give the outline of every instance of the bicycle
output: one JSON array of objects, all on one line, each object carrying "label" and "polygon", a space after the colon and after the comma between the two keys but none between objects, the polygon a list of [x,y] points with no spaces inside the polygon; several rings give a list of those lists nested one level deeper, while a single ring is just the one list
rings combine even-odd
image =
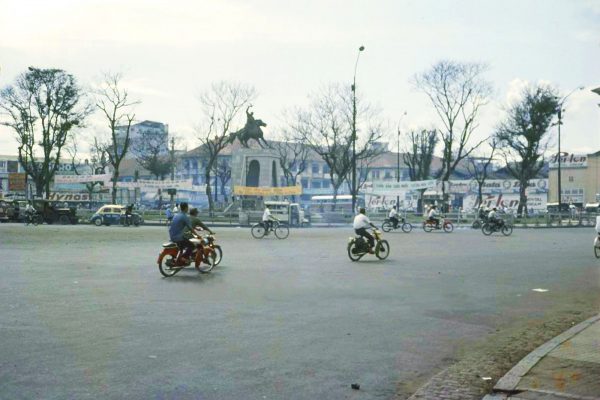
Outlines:
[{"label": "bicycle", "polygon": [[272,227],[266,229],[264,222],[260,222],[255,224],[251,227],[251,233],[253,237],[257,239],[261,239],[265,237],[269,232],[273,231],[275,235],[278,239],[286,239],[289,235],[289,228],[286,224],[279,221],[272,221]]}]

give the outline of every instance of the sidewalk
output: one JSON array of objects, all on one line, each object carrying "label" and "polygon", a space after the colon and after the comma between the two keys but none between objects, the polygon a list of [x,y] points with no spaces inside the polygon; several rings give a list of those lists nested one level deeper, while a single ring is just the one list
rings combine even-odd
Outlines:
[{"label": "sidewalk", "polygon": [[494,394],[485,396],[483,400],[558,400],[571,399],[590,400],[594,399],[600,400],[600,314],[577,325],[539,347],[523,359],[494,385]]}]

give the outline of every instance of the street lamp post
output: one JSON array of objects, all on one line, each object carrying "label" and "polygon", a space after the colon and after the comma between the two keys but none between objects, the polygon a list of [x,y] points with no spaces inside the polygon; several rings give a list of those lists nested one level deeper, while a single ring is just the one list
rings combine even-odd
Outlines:
[{"label": "street lamp post", "polygon": [[355,64],[354,74],[352,87],[351,87],[353,95],[353,107],[352,130],[352,186],[351,190],[352,198],[352,210],[354,214],[356,211],[356,196],[357,192],[356,187],[356,141],[356,117],[357,113],[356,104],[356,72],[360,54],[366,48],[363,46],[359,46],[358,52]]},{"label": "street lamp post", "polygon": [[[398,125],[397,134],[397,181],[399,184],[400,180],[400,139],[401,133],[400,124]],[[399,195],[397,195],[396,198],[396,205],[398,211],[399,209]],[[406,116],[407,112],[405,111],[402,115],[402,117]]]},{"label": "street lamp post", "polygon": [[558,108],[557,112],[558,120],[558,153],[557,157],[558,163],[557,177],[558,191],[558,211],[561,212],[562,210],[562,198],[561,175],[561,133],[562,117],[563,107],[565,102],[575,91],[584,89],[584,87],[578,87],[562,98],[558,103]]}]

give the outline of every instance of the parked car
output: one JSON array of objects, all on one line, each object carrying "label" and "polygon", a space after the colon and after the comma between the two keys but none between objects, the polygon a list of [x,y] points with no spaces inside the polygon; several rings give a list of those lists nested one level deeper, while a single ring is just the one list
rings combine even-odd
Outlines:
[{"label": "parked car", "polygon": [[76,214],[76,208],[72,207],[58,207],[53,205],[49,200],[37,199],[33,201],[33,206],[42,217],[44,222],[51,224],[56,223],[65,225],[68,224],[78,224],[78,218]]},{"label": "parked car", "polygon": [[[121,205],[104,205],[97,210],[92,216],[89,221],[97,226],[106,225],[116,225],[125,223],[125,211],[126,207]],[[139,213],[133,212],[131,218],[131,222],[133,225],[138,226],[143,223],[143,217]]]},{"label": "parked car", "polygon": [[17,222],[22,220],[23,215],[23,211],[26,205],[26,202],[21,200],[16,200],[4,199],[0,201],[0,222]]}]

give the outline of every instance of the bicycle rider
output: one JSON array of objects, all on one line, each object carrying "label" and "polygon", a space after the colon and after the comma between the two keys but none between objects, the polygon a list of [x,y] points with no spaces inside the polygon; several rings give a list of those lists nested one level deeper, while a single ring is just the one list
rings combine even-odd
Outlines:
[{"label": "bicycle rider", "polygon": [[265,207],[262,218],[262,224],[265,230],[265,234],[269,234],[273,227],[273,221],[279,221],[277,218],[272,215],[267,205]]},{"label": "bicycle rider", "polygon": [[30,222],[35,216],[36,210],[32,205],[30,200],[27,204],[27,205],[25,208],[25,216]]},{"label": "bicycle rider", "polygon": [[367,230],[370,226],[374,229],[378,228],[369,220],[370,219],[366,216],[366,212],[365,208],[360,208],[359,213],[355,217],[353,223],[353,227],[356,234],[362,237],[366,238],[369,244],[369,253],[373,254],[373,248],[375,244],[375,240],[373,236]]}]

